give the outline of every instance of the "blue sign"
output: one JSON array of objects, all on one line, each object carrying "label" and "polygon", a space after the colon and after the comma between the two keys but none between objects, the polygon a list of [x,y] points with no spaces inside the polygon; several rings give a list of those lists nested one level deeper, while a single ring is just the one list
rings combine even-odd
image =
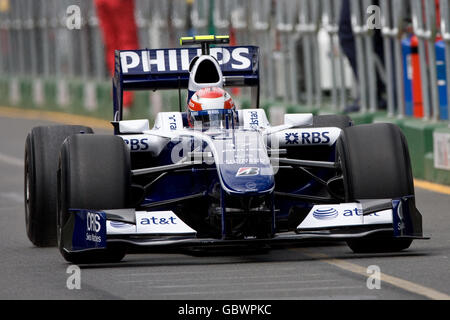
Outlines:
[{"label": "blue sign", "polygon": [[[413,73],[412,66],[412,54],[417,54],[417,48],[412,49],[411,42],[411,36],[410,36],[402,40],[402,52],[403,68],[404,88],[405,110],[405,114],[409,116],[413,116],[413,98],[412,87],[413,89],[412,80]],[[394,75],[387,75],[392,77]]]},{"label": "blue sign", "polygon": [[[195,57],[201,55],[201,48],[173,48],[171,49],[151,49],[127,51],[120,51],[119,57],[122,75],[164,74],[179,73],[188,73],[190,61]],[[253,71],[256,67],[258,56],[258,48],[254,46],[240,46],[238,47],[220,47],[210,48],[210,55],[217,59],[223,73],[232,72],[246,72]]]},{"label": "blue sign", "polygon": [[72,242],[72,250],[76,251],[81,250],[95,248],[106,248],[106,237],[107,233],[106,228],[106,214],[100,211],[86,210],[71,210],[75,216],[74,228]]},{"label": "blue sign", "polygon": [[449,120],[448,109],[447,84],[446,66],[445,55],[445,43],[442,41],[438,41],[436,44],[436,59],[438,88],[440,107],[439,105],[440,111],[440,120]]}]

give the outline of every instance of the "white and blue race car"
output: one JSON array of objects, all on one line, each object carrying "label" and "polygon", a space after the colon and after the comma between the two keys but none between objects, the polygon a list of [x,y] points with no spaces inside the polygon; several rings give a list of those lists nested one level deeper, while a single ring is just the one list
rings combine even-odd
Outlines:
[{"label": "white and blue race car", "polygon": [[[114,135],[93,134],[92,129],[82,126],[35,127],[27,137],[25,152],[25,203],[27,235],[36,246],[57,245],[66,260],[75,263],[118,262],[128,253],[173,249],[243,246],[254,247],[276,244],[295,244],[305,240],[327,240],[346,241],[353,252],[375,252],[398,251],[408,248],[413,239],[423,239],[421,215],[416,208],[409,153],[405,138],[397,126],[386,123],[354,125],[347,115],[286,114],[282,125],[271,126],[263,109],[259,109],[259,50],[255,46],[230,47],[226,36],[201,36],[182,39],[182,45],[200,45],[200,47],[116,51],[116,73],[113,81],[114,103],[113,121]],[[253,109],[237,110],[236,122],[205,130],[199,130],[188,126],[186,112],[160,112],[151,128],[148,119],[122,120],[122,98],[124,90],[188,89],[188,96],[198,89],[211,86],[220,87],[246,86],[251,88]]]}]

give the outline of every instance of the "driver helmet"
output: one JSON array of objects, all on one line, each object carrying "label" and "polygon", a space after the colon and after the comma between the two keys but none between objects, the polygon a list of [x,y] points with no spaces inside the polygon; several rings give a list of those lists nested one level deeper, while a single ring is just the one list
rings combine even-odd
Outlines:
[{"label": "driver helmet", "polygon": [[224,90],[218,87],[207,87],[199,90],[194,93],[189,101],[187,108],[188,122],[190,127],[198,126],[200,121],[202,129],[223,128],[233,128],[237,120],[235,105],[230,95]]}]

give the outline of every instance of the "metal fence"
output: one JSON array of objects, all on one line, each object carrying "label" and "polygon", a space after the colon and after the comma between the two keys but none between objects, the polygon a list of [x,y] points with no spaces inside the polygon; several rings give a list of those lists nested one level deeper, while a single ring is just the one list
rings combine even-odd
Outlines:
[{"label": "metal fence", "polygon": [[[344,0],[150,0],[135,0],[135,12],[140,48],[177,47],[179,37],[188,34],[231,34],[236,44],[251,44],[261,46],[261,93],[263,99],[317,107],[336,112],[345,111],[349,104],[359,104],[361,112],[374,112],[385,107],[390,117],[414,116],[432,120],[448,120],[450,88],[446,81],[450,76],[450,0],[349,0],[351,31],[353,35],[357,77],[353,73],[341,47],[339,30]],[[105,81],[110,77],[105,66],[103,41],[93,0],[0,0],[0,72],[1,76],[67,79],[75,78],[93,81]],[[71,8],[80,8],[81,28],[68,28],[67,19],[73,12]],[[381,36],[379,41],[374,41],[377,31]],[[382,47],[382,57],[375,52]],[[417,88],[421,91],[418,98]],[[412,87],[419,82],[419,87]]]}]

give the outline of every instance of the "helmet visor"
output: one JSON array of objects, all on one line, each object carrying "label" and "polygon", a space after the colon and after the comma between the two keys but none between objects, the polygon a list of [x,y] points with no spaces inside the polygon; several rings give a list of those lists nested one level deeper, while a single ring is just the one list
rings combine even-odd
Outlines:
[{"label": "helmet visor", "polygon": [[191,118],[193,121],[194,128],[196,126],[202,126],[202,129],[228,129],[234,127],[234,110],[230,109],[212,109],[214,110],[190,111]]}]

